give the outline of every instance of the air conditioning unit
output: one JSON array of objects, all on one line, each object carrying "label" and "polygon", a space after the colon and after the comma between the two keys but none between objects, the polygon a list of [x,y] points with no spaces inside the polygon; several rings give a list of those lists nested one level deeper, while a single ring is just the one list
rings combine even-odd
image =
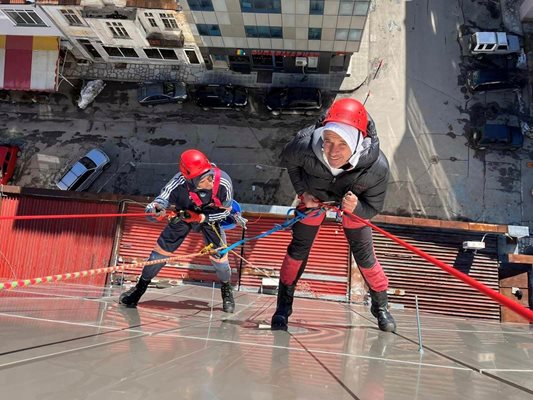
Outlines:
[{"label": "air conditioning unit", "polygon": [[295,64],[296,66],[301,67],[305,67],[307,64],[307,58],[305,57],[296,57]]},{"label": "air conditioning unit", "polygon": [[485,249],[485,243],[482,241],[464,241],[463,244],[463,250],[476,250],[474,251]]}]

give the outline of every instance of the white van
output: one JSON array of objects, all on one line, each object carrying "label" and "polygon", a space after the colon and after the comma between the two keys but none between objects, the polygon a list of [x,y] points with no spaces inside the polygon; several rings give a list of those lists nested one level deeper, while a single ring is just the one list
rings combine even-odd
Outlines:
[{"label": "white van", "polygon": [[521,52],[519,37],[515,35],[511,35],[504,32],[476,32],[471,35],[469,46],[470,50],[473,55],[496,54],[512,54]]}]

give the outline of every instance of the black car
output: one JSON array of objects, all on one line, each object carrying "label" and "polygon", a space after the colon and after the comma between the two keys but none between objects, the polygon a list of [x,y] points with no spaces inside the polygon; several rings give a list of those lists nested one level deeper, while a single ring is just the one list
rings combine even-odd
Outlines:
[{"label": "black car", "polygon": [[145,82],[139,86],[137,95],[139,103],[143,105],[152,105],[176,102],[181,103],[187,99],[187,95],[186,84],[183,82],[177,82],[168,81],[164,82]]},{"label": "black car", "polygon": [[471,92],[478,92],[520,88],[525,85],[526,81],[522,75],[517,71],[502,69],[478,69],[469,72],[467,78],[467,89]]},{"label": "black car", "polygon": [[267,95],[265,103],[268,110],[274,115],[285,114],[314,113],[322,108],[322,99],[321,92],[318,88],[298,87],[291,87],[289,88],[274,88]]},{"label": "black car", "polygon": [[245,87],[233,85],[221,85],[211,84],[211,85],[198,86],[196,93],[196,104],[205,110],[214,109],[244,108],[248,102],[248,93]]},{"label": "black car", "polygon": [[520,127],[516,126],[510,126],[502,124],[493,124],[487,123],[481,128],[475,130],[472,139],[472,147],[478,150],[494,149],[495,150],[517,150],[523,147],[524,138]]}]

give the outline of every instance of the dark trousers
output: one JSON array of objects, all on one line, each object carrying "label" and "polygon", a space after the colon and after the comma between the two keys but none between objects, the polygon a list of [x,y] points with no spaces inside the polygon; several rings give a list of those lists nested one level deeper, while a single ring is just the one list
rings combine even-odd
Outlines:
[{"label": "dark trousers", "polygon": [[[356,262],[369,286],[376,291],[386,290],[388,286],[388,280],[375,256],[372,238],[372,232],[371,228],[361,222],[356,221],[348,215],[344,215],[342,221],[344,233],[349,243],[350,250]],[[311,248],[322,223],[326,217],[324,212],[318,212],[293,225],[293,235],[292,240],[288,247],[286,256],[281,268],[280,275],[281,282],[286,285],[295,285],[299,280],[305,269]],[[335,242],[330,244],[335,247]]]},{"label": "dark trousers", "polygon": [[[226,241],[225,232],[216,224],[212,225],[204,224],[190,224],[183,221],[175,223],[169,223],[162,232],[157,241],[157,245],[149,259],[152,260],[161,259],[171,257],[173,252],[179,248],[192,229],[201,233],[204,239],[205,245],[213,244],[215,248],[221,247]],[[219,278],[224,282],[229,281],[231,270],[227,258],[217,259],[211,257],[211,261]],[[160,264],[148,265],[144,267],[142,274],[143,279],[149,280],[155,277],[164,266],[165,262]]]}]

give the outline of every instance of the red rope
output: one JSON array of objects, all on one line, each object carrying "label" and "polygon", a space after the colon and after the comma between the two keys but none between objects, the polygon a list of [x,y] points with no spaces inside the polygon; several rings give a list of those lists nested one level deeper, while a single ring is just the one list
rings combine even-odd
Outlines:
[{"label": "red rope", "polygon": [[[464,282],[475,289],[486,295],[502,305],[507,307],[516,313],[527,319],[528,321],[533,323],[533,311],[525,307],[517,302],[510,299],[456,269],[395,236],[354,214],[343,209],[343,213],[348,215],[358,221],[367,225],[411,251]],[[326,204],[320,205],[338,212],[341,212],[340,208]]]},{"label": "red rope", "polygon": [[57,215],[44,215],[10,216],[0,216],[0,220],[29,220],[52,219],[70,219],[93,218],[97,218],[120,217],[145,217],[147,213],[118,213],[116,214],[79,214]]}]

